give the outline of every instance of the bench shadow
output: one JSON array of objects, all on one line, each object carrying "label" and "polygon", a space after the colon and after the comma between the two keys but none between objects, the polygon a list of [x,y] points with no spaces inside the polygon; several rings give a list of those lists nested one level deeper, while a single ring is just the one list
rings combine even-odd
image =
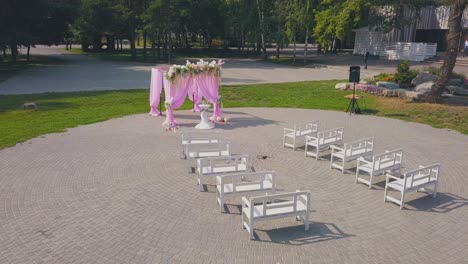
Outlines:
[{"label": "bench shadow", "polygon": [[404,207],[406,210],[415,211],[429,212],[442,213],[447,213],[460,208],[468,205],[468,201],[467,199],[454,194],[448,193],[442,193],[438,192],[436,198],[433,198],[432,195],[428,194],[410,201],[406,202]]},{"label": "bench shadow", "polygon": [[332,240],[340,239],[349,237],[353,237],[355,235],[347,234],[344,232],[336,225],[332,223],[316,222],[311,222],[308,231],[304,231],[304,225],[300,225],[292,227],[285,227],[271,230],[267,230],[255,229],[256,233],[259,232],[264,233],[268,236],[270,240],[262,240],[255,233],[255,237],[258,241],[265,242],[298,246],[317,243]]}]

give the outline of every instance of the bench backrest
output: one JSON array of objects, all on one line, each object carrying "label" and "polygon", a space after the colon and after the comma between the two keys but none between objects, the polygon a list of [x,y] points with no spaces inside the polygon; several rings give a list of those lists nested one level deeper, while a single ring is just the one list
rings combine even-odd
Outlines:
[{"label": "bench backrest", "polygon": [[230,156],[213,157],[205,158],[201,158],[197,160],[197,172],[201,175],[206,174],[210,174],[232,172],[241,172],[249,170],[249,159],[248,155],[228,155]]},{"label": "bench backrest", "polygon": [[236,192],[245,190],[245,186],[255,186],[260,190],[268,188],[275,189],[275,171],[261,171],[259,172],[250,172],[230,174],[225,175],[217,177],[217,183],[219,183],[221,187],[220,190],[222,194],[224,191],[224,185],[228,184],[232,184],[232,188],[231,193],[236,193]]},{"label": "bench backrest", "polygon": [[186,154],[188,158],[194,158],[213,157],[226,156],[230,155],[230,153],[229,142],[223,141],[219,141],[221,142],[207,143],[195,143],[186,145]]},{"label": "bench backrest", "polygon": [[344,144],[344,152],[345,156],[352,156],[364,153],[373,151],[374,142],[373,144],[374,138],[372,137],[368,138],[367,138],[350,142]]},{"label": "bench backrest", "polygon": [[261,213],[262,217],[266,217],[275,215],[286,214],[294,214],[298,212],[310,211],[310,191],[297,191],[295,192],[286,193],[271,195],[259,196],[250,198],[251,209],[251,215],[254,215],[253,211],[257,209],[254,205],[262,203],[260,204],[264,205],[260,208],[264,211]]},{"label": "bench backrest", "polygon": [[317,137],[319,146],[320,145],[324,145],[329,144],[342,140],[344,128],[340,127],[342,128],[338,128],[326,130],[318,132]]},{"label": "bench backrest", "polygon": [[440,164],[434,164],[434,165],[423,167],[425,166],[420,166],[420,168],[418,169],[407,172],[404,175],[404,185],[406,189],[410,189],[430,182],[437,182],[439,178]]},{"label": "bench backrest", "polygon": [[318,121],[312,121],[314,122],[298,124],[294,125],[294,129],[296,137],[297,136],[302,136],[310,134],[318,131]]},{"label": "bench backrest", "polygon": [[403,154],[403,150],[402,149],[398,149],[396,150],[388,151],[384,151],[386,152],[381,154],[373,156],[373,165],[374,171],[379,171],[384,170],[387,168],[392,167],[396,165],[400,165],[401,166]]},{"label": "bench backrest", "polygon": [[208,132],[190,132],[182,133],[181,136],[181,141],[182,145],[197,143],[213,143],[220,142],[221,140],[221,133],[218,131],[212,131]]}]

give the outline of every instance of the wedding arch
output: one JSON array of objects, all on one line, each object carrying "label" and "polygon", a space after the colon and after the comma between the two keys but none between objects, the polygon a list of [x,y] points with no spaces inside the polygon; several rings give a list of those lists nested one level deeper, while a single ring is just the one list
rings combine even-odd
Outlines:
[{"label": "wedding arch", "polygon": [[214,109],[211,120],[216,121],[220,120],[222,115],[220,105],[219,87],[222,65],[224,64],[223,60],[208,62],[201,60],[196,63],[192,63],[188,60],[185,65],[174,65],[170,67],[161,67],[152,69],[150,89],[150,115],[157,116],[161,114],[157,107],[160,103],[162,90],[164,89],[165,99],[166,121],[162,124],[167,128],[171,129],[177,126],[178,124],[174,116],[174,110],[182,106],[187,97],[194,103],[194,111],[199,112],[200,110],[199,105],[203,99],[212,104]]}]

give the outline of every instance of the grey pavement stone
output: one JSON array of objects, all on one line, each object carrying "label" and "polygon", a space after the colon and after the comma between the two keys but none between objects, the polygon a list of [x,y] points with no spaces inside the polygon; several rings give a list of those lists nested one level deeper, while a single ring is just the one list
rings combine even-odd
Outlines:
[{"label": "grey pavement stone", "polygon": [[[315,263],[462,263],[468,259],[468,224],[468,177],[468,137],[455,131],[431,128],[425,125],[372,116],[352,116],[339,112],[315,110],[251,108],[224,109],[230,123],[217,126],[232,143],[233,152],[269,156],[264,160],[253,159],[255,169],[273,169],[277,171],[279,187],[287,190],[308,189],[312,195],[311,227],[307,233],[294,218],[259,223],[256,227],[257,240],[249,241],[247,232],[241,228],[238,211],[239,199],[228,200],[231,213],[219,213],[212,187],[208,192],[199,192],[194,175],[186,173],[191,162],[179,159],[179,137],[181,132],[192,130],[199,118],[198,114],[187,111],[176,111],[176,117],[182,125],[178,133],[165,132],[161,126],[163,117],[151,117],[145,114],[129,116],[71,129],[64,133],[50,134],[0,151],[0,263],[250,263],[254,262]],[[329,169],[329,161],[304,157],[303,151],[282,148],[282,128],[296,122],[303,122],[318,119],[322,128],[345,127],[344,137],[346,141],[374,135],[376,152],[397,148],[404,148],[403,171],[438,162],[442,164],[440,192],[437,198],[419,194],[411,195],[405,209],[400,211],[397,205],[383,202],[382,181],[372,190],[354,182],[354,174]]]}]

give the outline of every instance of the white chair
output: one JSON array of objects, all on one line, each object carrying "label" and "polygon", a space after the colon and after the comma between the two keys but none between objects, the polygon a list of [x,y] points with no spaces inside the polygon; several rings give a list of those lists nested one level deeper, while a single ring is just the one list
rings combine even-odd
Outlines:
[{"label": "white chair", "polygon": [[190,132],[182,133],[181,135],[182,153],[182,157],[187,159],[188,145],[192,144],[207,143],[216,143],[221,142],[221,133],[218,131],[213,131],[205,132],[193,131],[195,132]]},{"label": "white chair", "polygon": [[[419,166],[419,168],[405,173],[402,178],[393,175],[389,173],[386,174],[386,184],[385,188],[384,201],[390,201],[400,205],[400,209],[402,209],[405,202],[405,195],[410,192],[415,192],[421,190],[426,190],[426,187],[432,186],[433,189],[430,191],[435,199],[437,194],[439,179],[440,168],[440,164],[436,164],[429,166]],[[388,189],[392,189],[400,192],[400,199],[395,198],[388,195]]]},{"label": "white chair", "polygon": [[[373,180],[374,177],[383,174],[388,171],[396,171],[400,174],[401,169],[403,154],[403,150],[401,149],[391,151],[387,151],[381,154],[373,156],[369,159],[364,157],[358,158],[356,173],[356,183],[360,182],[365,184],[372,188]],[[369,180],[363,179],[360,175],[361,171],[369,174]]]},{"label": "white chair", "polygon": [[313,156],[318,160],[321,151],[328,150],[332,144],[340,144],[342,141],[344,128],[339,128],[331,129],[323,131],[319,131],[316,136],[306,136],[305,139],[306,140],[305,145],[305,156]]},{"label": "white chair", "polygon": [[[331,159],[330,168],[339,168],[344,174],[345,167],[345,163],[355,160],[361,157],[365,157],[373,154],[374,139],[373,137],[367,138],[354,141],[346,143],[341,147],[337,145],[332,145]],[[341,161],[339,164],[335,163],[335,159]]]},{"label": "white chair", "polygon": [[294,192],[246,198],[247,197],[242,197],[242,227],[248,230],[250,239],[254,239],[254,226],[256,222],[276,219],[294,216],[304,222],[306,232],[309,228],[310,196],[310,191],[297,191]]},{"label": "white chair", "polygon": [[[314,135],[317,133],[318,129],[318,121],[312,121],[314,122],[300,124],[296,124],[293,129],[288,128],[284,128],[283,141],[283,147],[290,147],[294,149],[292,150],[295,150],[297,146],[296,142],[298,138],[301,138],[306,136],[307,135]],[[292,141],[290,142],[287,141]]]},{"label": "white chair", "polygon": [[240,196],[250,194],[259,194],[262,192],[270,191],[274,193],[276,189],[275,176],[275,171],[261,171],[259,172],[250,172],[230,174],[216,176],[216,181],[217,187],[216,191],[217,197],[217,203],[220,207],[222,213],[224,209],[225,200],[230,197]]},{"label": "white chair", "polygon": [[249,164],[249,159],[248,155],[232,155],[228,156],[214,157],[205,158],[201,158],[197,160],[197,169],[198,183],[201,192],[203,189],[202,178],[211,177],[222,174],[227,173],[247,172],[250,169]]},{"label": "white chair", "polygon": [[195,143],[187,144],[185,150],[185,154],[187,158],[194,159],[206,157],[213,157],[226,156],[230,155],[230,149],[229,142],[223,141],[218,142],[210,143]]}]

